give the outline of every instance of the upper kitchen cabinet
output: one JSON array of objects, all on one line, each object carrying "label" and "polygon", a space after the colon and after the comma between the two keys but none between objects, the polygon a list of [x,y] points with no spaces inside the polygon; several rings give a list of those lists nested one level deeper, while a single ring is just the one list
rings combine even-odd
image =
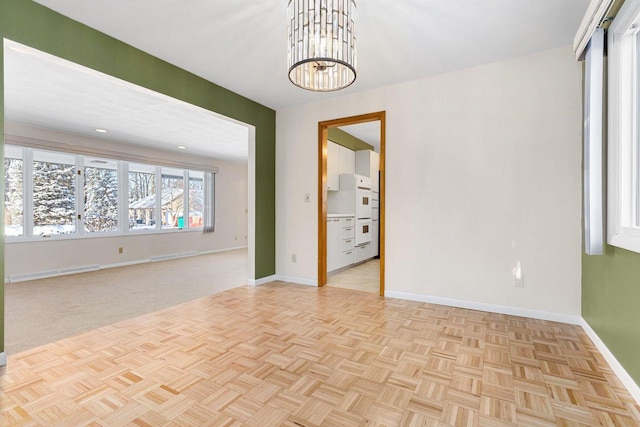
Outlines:
[{"label": "upper kitchen cabinet", "polygon": [[371,178],[371,188],[372,192],[379,192],[379,154],[371,150],[359,150],[355,152],[355,173],[357,174],[366,176]]},{"label": "upper kitchen cabinet", "polygon": [[355,151],[339,145],[340,151],[340,174],[355,174],[355,155],[356,157]]},{"label": "upper kitchen cabinet", "polygon": [[339,191],[340,160],[340,146],[332,141],[328,141],[327,150],[327,191]]},{"label": "upper kitchen cabinet", "polygon": [[342,146],[331,141],[328,141],[327,158],[327,191],[339,191],[339,180],[340,174],[355,174],[355,168],[356,154],[354,151]]}]

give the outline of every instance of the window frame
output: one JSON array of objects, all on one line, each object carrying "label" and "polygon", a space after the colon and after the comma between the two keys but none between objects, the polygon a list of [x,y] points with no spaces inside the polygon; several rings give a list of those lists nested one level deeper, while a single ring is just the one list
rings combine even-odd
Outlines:
[{"label": "window frame", "polygon": [[609,59],[608,104],[608,201],[607,242],[614,246],[640,253],[640,225],[636,220],[640,215],[640,167],[639,150],[640,123],[638,119],[640,96],[640,37],[640,0],[626,0],[608,30],[608,55]]},{"label": "window frame", "polygon": [[[161,183],[162,170],[168,168],[181,171],[183,182],[189,183],[191,171],[205,174],[209,171],[187,167],[177,164],[173,166],[155,164],[141,160],[132,161],[119,159],[104,155],[96,156],[79,154],[62,150],[57,150],[6,143],[5,146],[21,150],[23,165],[23,234],[19,236],[5,236],[5,243],[22,242],[36,242],[60,240],[110,237],[119,236],[137,236],[153,234],[179,233],[190,232],[203,232],[203,226],[197,227],[191,227],[186,216],[183,227],[163,228],[160,218],[162,209],[161,202]],[[33,234],[34,221],[33,214],[33,169],[34,155],[38,152],[48,152],[74,156],[75,160],[75,171],[82,171],[81,175],[76,174],[75,181],[76,203],[76,215],[81,212],[81,218],[75,220],[75,232],[66,234],[54,234],[43,236]],[[118,201],[118,230],[94,232],[88,232],[84,230],[85,211],[84,188],[85,178],[84,174],[85,158],[101,157],[102,159],[116,162]],[[146,165],[154,169],[155,176],[156,200],[155,207],[156,223],[154,228],[134,231],[129,229],[129,164],[137,164]],[[215,200],[212,200],[211,211],[215,213]],[[188,216],[188,207],[184,207],[184,213]],[[185,200],[188,204],[188,195],[183,194]]]}]

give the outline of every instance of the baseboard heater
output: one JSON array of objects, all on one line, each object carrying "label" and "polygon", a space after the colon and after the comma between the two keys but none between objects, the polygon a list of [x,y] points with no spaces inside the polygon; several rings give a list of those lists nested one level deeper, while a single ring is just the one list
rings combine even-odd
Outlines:
[{"label": "baseboard heater", "polygon": [[150,260],[152,262],[162,261],[181,258],[184,258],[198,255],[199,253],[196,251],[190,251],[192,252],[187,252],[167,255],[155,256],[151,257]]},{"label": "baseboard heater", "polygon": [[97,265],[87,265],[89,266],[76,267],[47,271],[26,274],[9,276],[9,281],[12,283],[31,280],[44,278],[78,273],[83,272],[95,271],[101,268]]}]

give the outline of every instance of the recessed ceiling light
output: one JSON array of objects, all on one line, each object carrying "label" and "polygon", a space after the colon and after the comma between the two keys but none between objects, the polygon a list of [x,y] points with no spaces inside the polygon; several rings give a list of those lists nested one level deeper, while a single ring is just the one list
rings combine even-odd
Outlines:
[{"label": "recessed ceiling light", "polygon": [[184,150],[188,147],[181,145],[177,146],[178,149],[180,149]]},{"label": "recessed ceiling light", "polygon": [[107,133],[108,131],[106,129],[96,128],[95,131],[99,133]]}]

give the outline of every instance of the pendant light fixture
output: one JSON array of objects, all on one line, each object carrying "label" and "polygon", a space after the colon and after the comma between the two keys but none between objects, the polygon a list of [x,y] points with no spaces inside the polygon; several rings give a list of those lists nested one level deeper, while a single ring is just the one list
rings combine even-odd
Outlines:
[{"label": "pendant light fixture", "polygon": [[324,92],[342,89],[352,84],[356,78],[356,50],[355,21],[356,9],[355,0],[288,0],[288,54],[289,78],[293,84],[307,90]]}]

